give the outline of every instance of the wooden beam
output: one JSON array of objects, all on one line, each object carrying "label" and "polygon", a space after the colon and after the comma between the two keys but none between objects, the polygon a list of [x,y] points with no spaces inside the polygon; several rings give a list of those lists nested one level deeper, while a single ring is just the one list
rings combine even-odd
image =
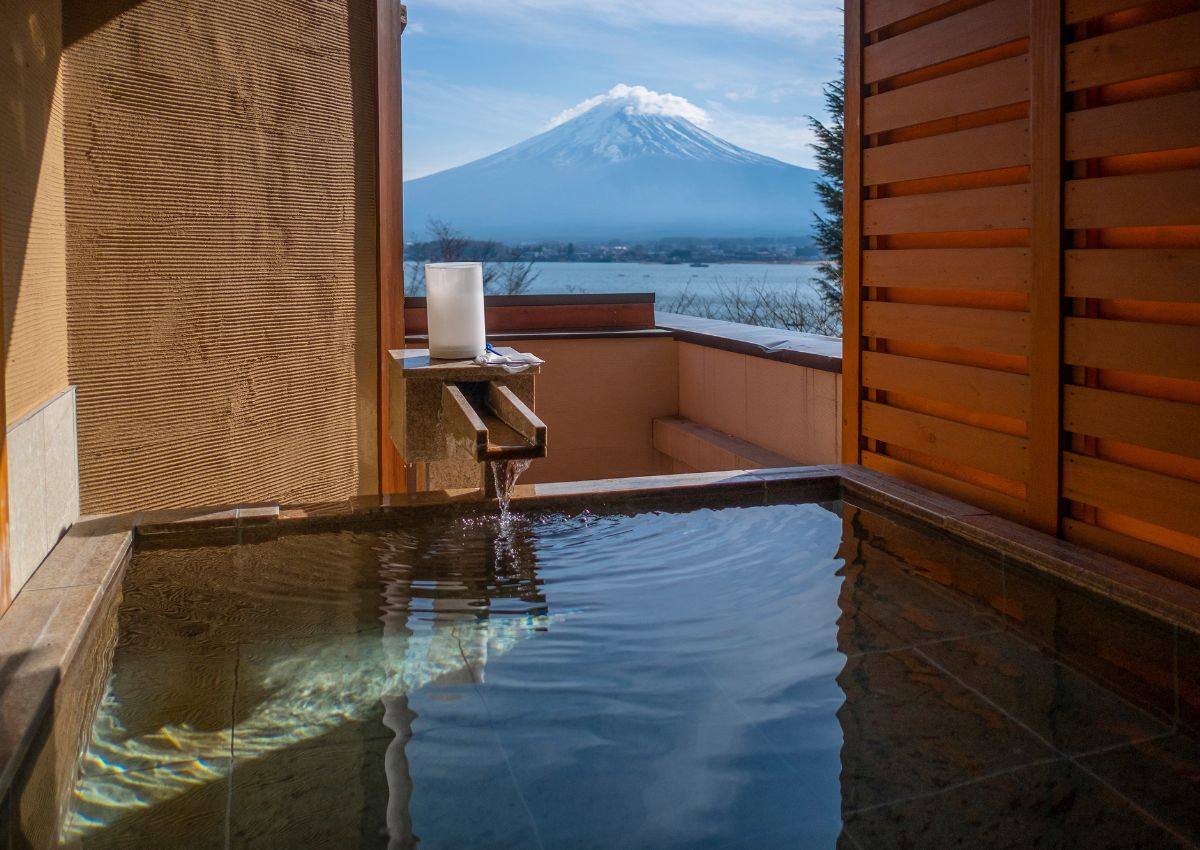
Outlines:
[{"label": "wooden beam", "polygon": [[1200,147],[1200,91],[1185,92],[1080,110],[1067,114],[1065,129],[1065,159],[1076,160],[1196,147]]},{"label": "wooden beam", "polygon": [[862,306],[863,335],[1023,356],[1029,354],[1029,316],[1025,312],[878,302],[868,302]]},{"label": "wooden beam", "polygon": [[1172,72],[1195,68],[1197,64],[1197,46],[1200,42],[1200,12],[1192,12],[1105,34],[1069,45],[1065,48],[1065,90],[1070,92]]},{"label": "wooden beam", "polygon": [[1024,420],[1028,419],[1029,399],[1029,380],[1026,376],[990,369],[876,352],[863,352],[863,384],[877,389],[915,395],[972,409]]},{"label": "wooden beam", "polygon": [[864,183],[870,185],[960,174],[1028,165],[1030,156],[1029,121],[1022,119],[894,143],[867,150],[864,154]]},{"label": "wooden beam", "polygon": [[[8,481],[7,430],[6,391],[5,377],[7,358],[7,334],[0,334],[0,616],[4,613],[11,604],[13,595],[10,554]],[[3,239],[0,237],[0,328],[5,327],[4,286],[4,268]],[[0,198],[4,198],[2,182],[0,183]]]},{"label": "wooden beam", "polygon": [[1011,496],[922,467],[872,452],[864,452],[862,463],[867,468],[893,476],[945,494],[974,506],[982,508],[1014,521],[1025,522],[1027,509],[1026,502]]},{"label": "wooden beam", "polygon": [[854,465],[860,462],[862,441],[860,425],[862,392],[861,377],[863,289],[862,282],[863,243],[862,226],[863,200],[862,175],[863,122],[863,0],[845,0],[845,85],[843,207],[843,348],[842,461]]},{"label": "wooden beam", "polygon": [[377,141],[377,237],[379,384],[378,430],[380,493],[402,492],[406,487],[404,464],[390,438],[389,417],[389,374],[390,350],[404,347],[404,275],[401,57],[400,39],[407,21],[406,7],[396,0],[376,0],[376,92],[378,130]]},{"label": "wooden beam", "polygon": [[1030,479],[1029,443],[1027,439],[937,417],[866,401],[863,406],[863,435],[888,444],[893,444],[936,458],[970,467],[1024,483]]},{"label": "wooden beam", "polygon": [[1140,5],[1145,0],[1065,0],[1065,20],[1067,24],[1077,24],[1106,14]]},{"label": "wooden beam", "polygon": [[866,83],[872,83],[903,73],[927,67],[1020,39],[1028,35],[1028,17],[1025,7],[1026,0],[993,0],[984,4],[867,47],[863,55],[863,78]]},{"label": "wooden beam", "polygon": [[1110,439],[1159,451],[1200,459],[1200,405],[1079,386],[1069,386],[1064,389],[1064,427],[1069,432]]},{"label": "wooden beam", "polygon": [[[485,305],[485,322],[489,334],[519,331],[561,331],[576,330],[609,331],[649,330],[655,328],[654,302],[645,302],[538,305]],[[426,306],[405,307],[405,332],[410,335],[428,334],[428,319]]]},{"label": "wooden beam", "polygon": [[863,234],[868,235],[883,235],[907,233],[949,232],[1028,228],[1030,224],[1030,190],[1028,185],[1009,185],[905,196],[865,201],[863,207]]},{"label": "wooden beam", "polygon": [[1156,376],[1200,380],[1200,326],[1083,318],[1067,318],[1064,324],[1064,346],[1065,362],[1071,365],[1124,371]]},{"label": "wooden beam", "polygon": [[874,95],[865,99],[863,106],[863,131],[868,134],[880,133],[901,127],[920,124],[1022,102],[1029,98],[1029,57],[1021,55]]},{"label": "wooden beam", "polygon": [[1069,229],[1097,229],[1115,227],[1193,225],[1200,220],[1200,168],[1176,171],[1146,173],[1071,180],[1066,183],[1065,226]]},{"label": "wooden beam", "polygon": [[1200,249],[1078,249],[1066,251],[1065,260],[1065,294],[1070,297],[1200,303]]},{"label": "wooden beam", "polygon": [[1200,483],[1144,470],[1067,451],[1064,455],[1063,492],[1066,498],[1194,536],[1200,536]]},{"label": "wooden beam", "polygon": [[931,10],[945,4],[946,0],[864,0],[863,27],[865,32],[871,32],[900,21]]},{"label": "wooden beam", "polygon": [[1030,112],[1032,221],[1031,229],[1032,283],[1029,298],[1030,343],[1029,358],[1030,411],[1028,421],[1030,474],[1028,480],[1029,522],[1044,533],[1057,534],[1060,514],[1061,401],[1062,253],[1062,104],[1061,85],[1062,21],[1061,4],[1030,0],[1031,105]]},{"label": "wooden beam", "polygon": [[967,249],[942,249],[870,250],[863,253],[863,281],[865,286],[1012,292],[1026,292],[1030,289],[1031,266],[1030,250],[1026,248],[971,248]]}]

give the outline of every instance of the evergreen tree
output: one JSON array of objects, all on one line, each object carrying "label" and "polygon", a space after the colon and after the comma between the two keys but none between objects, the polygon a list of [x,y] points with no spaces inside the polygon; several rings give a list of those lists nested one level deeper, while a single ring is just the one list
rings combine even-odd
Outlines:
[{"label": "evergreen tree", "polygon": [[827,83],[824,87],[824,99],[829,118],[828,124],[809,115],[808,120],[817,140],[813,145],[821,178],[816,184],[816,191],[826,215],[814,211],[815,227],[814,238],[824,260],[818,267],[817,290],[828,306],[840,309],[842,304],[843,214],[844,67],[842,78]]}]

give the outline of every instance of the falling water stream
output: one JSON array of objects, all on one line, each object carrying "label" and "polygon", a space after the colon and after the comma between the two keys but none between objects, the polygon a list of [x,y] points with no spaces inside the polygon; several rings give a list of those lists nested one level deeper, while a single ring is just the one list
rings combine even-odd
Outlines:
[{"label": "falling water stream", "polygon": [[500,508],[500,517],[502,524],[510,518],[509,507],[516,484],[519,478],[531,465],[531,460],[505,460],[489,462],[497,496]]}]

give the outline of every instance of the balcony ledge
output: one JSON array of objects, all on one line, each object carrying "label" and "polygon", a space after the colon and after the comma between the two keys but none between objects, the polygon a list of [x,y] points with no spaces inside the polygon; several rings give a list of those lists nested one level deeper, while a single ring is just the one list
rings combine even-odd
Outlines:
[{"label": "balcony ledge", "polygon": [[822,371],[842,373],[842,340],[838,338],[663,312],[655,312],[655,321],[658,328],[670,331],[676,340],[750,356],[778,361]]}]

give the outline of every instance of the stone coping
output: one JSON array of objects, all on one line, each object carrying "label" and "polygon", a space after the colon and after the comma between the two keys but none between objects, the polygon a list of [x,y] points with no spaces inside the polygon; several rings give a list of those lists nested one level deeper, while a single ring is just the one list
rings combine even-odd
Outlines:
[{"label": "stone coping", "polygon": [[[651,329],[619,329],[519,330],[488,332],[488,339],[492,341],[514,342],[541,340],[625,339],[672,338],[679,341],[730,352],[835,373],[842,372],[842,340],[837,338],[663,312],[655,312],[655,327]],[[416,347],[428,345],[427,334],[410,334],[405,337],[406,344]]]},{"label": "stone coping", "polygon": [[[93,617],[109,591],[119,583],[136,541],[152,546],[254,539],[256,535],[375,525],[401,514],[490,510],[495,503],[473,489],[355,498],[340,502],[283,507],[271,504],[157,511],[81,518],[56,546],[0,620],[0,802],[4,798],[49,708],[59,682],[86,638]],[[858,466],[830,465],[637,477],[517,486],[513,503],[532,509],[579,506],[582,499],[595,508],[634,507],[700,498],[790,497],[809,501],[840,498],[879,507],[944,533],[975,550],[984,550],[1008,565],[1022,566],[1147,614],[1173,628],[1200,634],[1200,590],[1021,526],[959,501]]]},{"label": "stone coping", "polygon": [[[521,330],[488,332],[487,339],[493,342],[503,341],[546,340],[637,339],[673,339],[674,335],[669,329],[651,328],[649,329],[619,329],[597,330],[576,329],[570,330]],[[410,334],[405,337],[406,344],[415,347],[428,347],[428,334]]]},{"label": "stone coping", "polygon": [[[527,364],[517,371],[509,371],[505,366],[497,364],[480,365],[472,358],[440,359],[431,358],[429,348],[390,349],[389,354],[399,366],[403,379],[431,379],[446,382],[508,379],[515,374],[536,375],[541,371],[541,362]],[[494,348],[496,354],[507,356],[519,354],[516,350],[509,347]]]},{"label": "stone coping", "polygon": [[277,506],[249,505],[231,509],[189,509],[80,517],[54,547],[0,619],[0,807],[53,702],[55,692],[66,671],[87,640],[93,620],[111,590],[119,585],[137,537],[167,529],[197,529],[210,534],[224,528],[258,527],[279,517]]},{"label": "stone coping", "polygon": [[75,523],[49,554],[0,619],[0,801],[7,792],[51,705],[59,682],[86,640],[95,613],[99,610],[108,591],[119,583],[134,541],[133,523],[122,518],[83,518]]},{"label": "stone coping", "polygon": [[859,497],[943,531],[962,542],[1003,557],[1005,563],[1024,566],[1178,626],[1200,634],[1200,589],[1049,535],[978,508],[875,471],[857,466],[839,466],[844,496]]},{"label": "stone coping", "polygon": [[746,355],[788,363],[822,371],[838,373],[842,371],[842,339],[838,338],[664,312],[656,312],[655,319],[657,327],[670,331],[676,340]]}]

